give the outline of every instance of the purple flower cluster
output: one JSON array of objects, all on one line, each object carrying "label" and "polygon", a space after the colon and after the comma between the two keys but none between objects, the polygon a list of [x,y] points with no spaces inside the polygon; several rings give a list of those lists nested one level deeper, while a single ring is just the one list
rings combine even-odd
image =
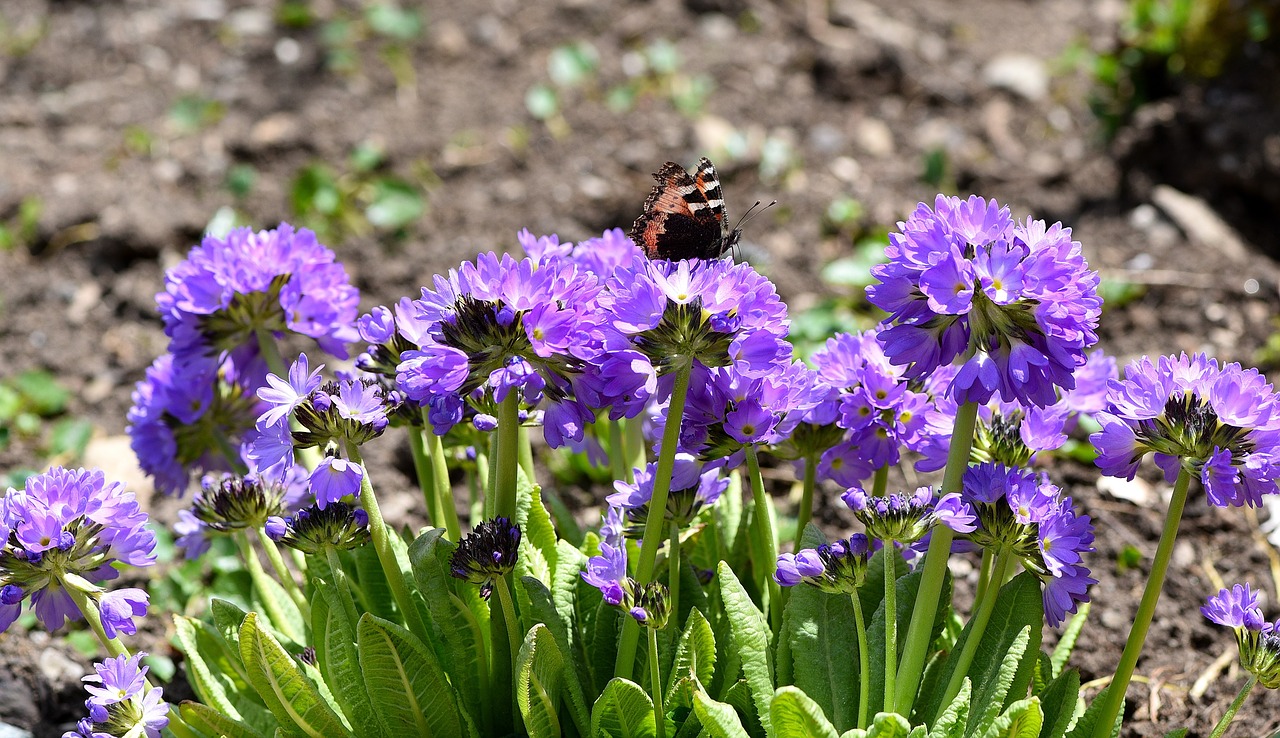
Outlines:
[{"label": "purple flower cluster", "polygon": [[1127,365],[1124,379],[1111,381],[1105,410],[1096,415],[1103,429],[1090,437],[1099,452],[1097,463],[1105,475],[1133,478],[1143,457],[1150,452],[1170,483],[1184,466],[1201,480],[1210,502],[1218,506],[1261,506],[1263,494],[1275,494],[1280,483],[1280,397],[1256,369],[1244,369],[1236,362],[1224,366],[1202,354],[1144,358]]},{"label": "purple flower cluster", "polygon": [[1216,595],[1209,598],[1201,609],[1201,613],[1212,622],[1233,629],[1239,648],[1241,666],[1256,677],[1259,683],[1270,689],[1280,688],[1280,621],[1271,622],[1266,621],[1258,604],[1258,595],[1246,584],[1236,584],[1230,590],[1223,589]]},{"label": "purple flower cluster", "polygon": [[962,497],[976,515],[980,525],[960,536],[998,555],[1013,555],[1044,583],[1043,600],[1046,619],[1051,625],[1058,626],[1068,613],[1075,613],[1079,603],[1089,601],[1088,587],[1096,582],[1083,562],[1083,554],[1093,550],[1093,527],[1089,516],[1076,514],[1072,500],[1051,483],[1030,471],[988,463],[969,467],[963,478]]},{"label": "purple flower cluster", "polygon": [[815,549],[803,549],[793,554],[785,553],[778,555],[774,578],[781,586],[795,586],[801,583],[809,584],[829,593],[852,594],[864,583],[871,556],[878,546],[878,541],[861,534],[856,534],[846,539],[823,544]]},{"label": "purple flower cluster", "polygon": [[117,656],[94,664],[95,674],[83,678],[90,696],[85,703],[89,716],[78,721],[76,730],[64,733],[62,738],[111,738],[117,736],[130,736],[158,738],[169,723],[169,705],[164,701],[162,688],[148,688],[146,677],[148,667],[139,665],[146,653],[138,653],[131,656]]},{"label": "purple flower cluster", "polygon": [[973,195],[967,200],[939,195],[932,210],[923,202],[890,238],[889,262],[872,269],[881,283],[867,288],[870,301],[890,314],[881,338],[891,362],[905,367],[908,378],[922,378],[961,357],[963,363],[946,391],[957,402],[985,402],[998,393],[1004,400],[1042,407],[1058,400],[1053,388],[1072,389],[1075,370],[1085,362],[1085,350],[1096,341],[1096,328],[1101,310],[1097,273],[1089,271],[1078,242],[1071,241],[1070,229],[1030,219],[1023,223],[1012,220],[1008,209]]},{"label": "purple flower cluster", "polygon": [[237,352],[255,343],[255,331],[264,330],[274,333],[292,332],[314,338],[326,352],[345,358],[347,344],[356,340],[353,323],[357,315],[359,295],[332,251],[318,242],[314,233],[282,223],[275,230],[254,232],[248,228],[233,229],[224,239],[208,236],[188,253],[188,258],[165,273],[165,291],[157,295],[157,305],[171,342],[170,351],[183,359],[196,356],[216,357],[221,351]]},{"label": "purple flower cluster", "polygon": [[[674,459],[665,520],[675,523],[682,528],[690,523],[703,508],[713,506],[729,485],[729,481],[717,467],[705,467],[689,454],[677,453]],[[630,484],[622,480],[614,481],[615,492],[606,498],[610,508],[626,519],[626,532],[629,537],[638,538],[642,535],[652,496],[657,464],[651,461],[644,469],[635,469],[635,482]]]},{"label": "purple flower cluster", "polygon": [[324,506],[314,504],[299,510],[288,518],[277,516],[269,519],[263,527],[270,538],[296,550],[312,555],[323,555],[329,550],[346,550],[364,545],[371,540],[368,515],[364,510],[342,502],[332,502]]},{"label": "purple flower cluster", "polygon": [[23,601],[30,597],[32,610],[48,631],[61,627],[66,620],[80,620],[82,614],[66,588],[74,587],[97,602],[109,633],[134,633],[133,618],[145,614],[147,598],[142,590],[124,589],[110,593],[95,585],[118,577],[117,564],[142,567],[155,563],[155,536],[133,493],[125,491],[122,483],[106,481],[102,471],[56,467],[27,479],[23,490],[10,489],[0,500],[0,632],[8,628],[20,614]]},{"label": "purple flower cluster", "polygon": [[589,239],[576,243],[561,243],[556,235],[535,237],[526,228],[518,233],[517,239],[526,255],[536,261],[552,258],[559,258],[575,263],[582,269],[603,279],[607,278],[618,268],[630,269],[646,259],[643,252],[626,234],[622,229],[615,228],[606,231],[599,237]]},{"label": "purple flower cluster", "polygon": [[949,493],[940,497],[934,488],[922,485],[909,495],[895,493],[883,496],[870,495],[860,487],[852,487],[840,497],[865,527],[869,536],[884,541],[892,541],[909,545],[922,539],[935,524],[943,524],[959,533],[973,531],[978,521],[969,506],[958,493]]}]

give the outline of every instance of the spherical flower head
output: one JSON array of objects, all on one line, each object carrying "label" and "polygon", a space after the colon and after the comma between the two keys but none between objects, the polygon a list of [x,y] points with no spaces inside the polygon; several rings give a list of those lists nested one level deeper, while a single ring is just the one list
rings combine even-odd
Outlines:
[{"label": "spherical flower head", "polygon": [[790,353],[784,341],[789,325],[785,308],[772,284],[746,264],[733,264],[725,260],[668,262],[643,259],[613,272],[598,302],[609,317],[609,325],[624,338],[625,345],[647,357],[659,376],[695,361],[705,367],[723,366],[735,361],[745,361],[751,369],[762,370],[779,362],[788,363]]},{"label": "spherical flower head", "polygon": [[346,344],[357,339],[354,322],[358,313],[359,295],[332,251],[317,242],[315,233],[283,223],[274,230],[256,232],[246,228],[233,229],[223,240],[209,235],[188,254],[188,258],[165,273],[165,291],[157,295],[157,306],[172,342],[171,351],[181,356],[235,351],[255,342],[258,330],[276,334],[290,332],[314,338],[325,352],[346,358]]},{"label": "spherical flower head", "polygon": [[324,508],[317,504],[306,507],[289,517],[273,517],[266,522],[265,529],[273,540],[309,555],[322,555],[331,550],[346,550],[363,546],[371,540],[368,516],[364,510],[341,501],[328,503]]},{"label": "spherical flower head", "polygon": [[[596,300],[601,287],[598,277],[561,258],[521,259],[488,253],[435,280],[434,290],[426,289],[410,306],[423,328],[414,348],[400,352],[395,372],[397,387],[413,402],[428,407],[448,398],[472,404],[477,411],[493,413],[492,404],[517,390],[529,410],[544,402],[549,410],[544,429],[548,442],[554,446],[582,439],[586,418],[593,415],[585,403],[600,396],[597,364],[608,332],[607,317]],[[446,432],[456,420],[447,415],[431,419],[437,433]]]},{"label": "spherical flower head", "polygon": [[855,534],[849,538],[824,544],[815,549],[804,549],[794,554],[786,553],[779,555],[774,578],[781,586],[794,586],[802,582],[834,594],[852,594],[865,582],[867,569],[872,554],[876,547],[876,542],[861,534]]},{"label": "spherical flower head", "polygon": [[64,587],[73,585],[89,594],[102,592],[93,585],[119,575],[114,565],[149,566],[155,562],[155,536],[133,493],[126,492],[122,484],[106,481],[102,471],[56,467],[27,479],[23,490],[10,489],[0,500],[0,519],[8,534],[0,542],[0,626],[7,627],[17,615],[23,600],[30,595],[34,612],[46,628],[53,631],[69,619],[77,620],[82,616]]},{"label": "spherical flower head", "polygon": [[538,261],[549,258],[561,258],[574,263],[587,272],[606,278],[619,268],[630,268],[646,258],[643,253],[622,229],[614,228],[603,232],[601,236],[588,239],[577,243],[561,243],[556,235],[535,237],[526,229],[519,232],[517,240],[528,256]]},{"label": "spherical flower head", "polygon": [[82,678],[91,697],[85,703],[90,716],[79,721],[77,731],[65,735],[95,737],[103,736],[132,736],[158,738],[169,723],[169,706],[163,699],[161,688],[147,688],[145,677],[148,667],[140,665],[140,660],[147,654],[140,652],[131,656],[117,656],[94,664],[96,674]]},{"label": "spherical flower head", "polygon": [[[706,467],[693,456],[685,453],[676,453],[669,489],[665,519],[669,524],[673,522],[682,528],[690,523],[700,511],[713,505],[728,487],[729,481],[720,468]],[[653,461],[643,469],[636,469],[634,474],[635,482],[614,481],[615,492],[606,498],[612,509],[619,509],[627,520],[626,535],[636,540],[642,535],[652,496],[657,464]]]},{"label": "spherical flower head", "polygon": [[1230,590],[1223,589],[1216,595],[1209,598],[1201,609],[1202,614],[1213,622],[1233,629],[1239,649],[1241,666],[1257,678],[1258,682],[1271,689],[1280,688],[1280,622],[1266,622],[1258,605],[1257,593],[1252,591],[1248,584],[1235,584]]},{"label": "spherical flower head", "polygon": [[154,478],[156,488],[167,494],[182,494],[194,476],[207,472],[231,471],[241,460],[228,460],[227,450],[256,442],[263,432],[255,427],[255,420],[266,410],[255,394],[263,384],[267,373],[265,363],[254,355],[244,359],[195,357],[183,359],[165,353],[147,370],[145,379],[136,386],[128,416],[128,431],[133,449],[143,470]]},{"label": "spherical flower head", "polygon": [[381,435],[389,423],[388,414],[393,412],[398,393],[390,392],[373,379],[347,379],[326,383],[308,395],[306,399],[297,405],[294,416],[303,429],[292,432],[292,439],[296,448],[319,447],[323,448],[331,444],[342,446],[349,444],[361,445]]},{"label": "spherical flower head", "polygon": [[633,604],[628,610],[629,614],[643,626],[650,629],[657,630],[663,629],[667,623],[670,615],[670,596],[668,587],[661,582],[653,581],[641,587],[637,587]]},{"label": "spherical flower head", "polygon": [[1155,362],[1145,357],[1126,366],[1124,379],[1109,383],[1108,409],[1096,415],[1103,429],[1090,437],[1099,453],[1097,463],[1105,474],[1133,479],[1142,457],[1151,452],[1171,483],[1183,467],[1199,477],[1212,504],[1219,506],[1260,506],[1263,494],[1275,494],[1280,477],[1280,402],[1272,386],[1254,369],[1244,369],[1236,362],[1224,366],[1202,354],[1159,357]]},{"label": "spherical flower head", "polygon": [[890,314],[881,338],[890,361],[905,368],[908,377],[921,378],[963,355],[967,356],[947,391],[958,402],[985,402],[997,393],[1004,399],[1041,407],[1057,400],[1054,388],[1074,388],[1073,372],[1085,362],[1085,350],[1095,342],[1102,301],[1097,292],[1099,277],[1087,268],[1079,243],[1071,240],[1070,229],[1029,219],[1024,223],[1013,221],[1007,208],[975,196],[967,200],[939,195],[932,209],[923,202],[890,238],[889,262],[871,270],[881,283],[867,288],[870,301]]},{"label": "spherical flower head", "polygon": [[230,532],[250,528],[261,528],[269,517],[281,515],[285,510],[286,487],[283,482],[259,475],[238,476],[229,474],[220,476],[207,475],[202,481],[201,491],[194,496],[190,513],[208,528],[218,532]]},{"label": "spherical flower head", "polygon": [[895,493],[884,496],[872,496],[860,487],[852,487],[842,495],[842,499],[865,526],[869,536],[883,541],[890,540],[909,545],[921,539],[935,523],[940,522],[954,528],[967,528],[973,524],[972,514],[953,492],[937,500],[933,487],[921,486],[910,495]]},{"label": "spherical flower head", "polygon": [[517,561],[521,532],[518,526],[505,517],[497,517],[491,520],[482,522],[461,540],[451,556],[450,571],[453,576],[477,584],[483,584],[496,577],[500,577],[514,569]]}]

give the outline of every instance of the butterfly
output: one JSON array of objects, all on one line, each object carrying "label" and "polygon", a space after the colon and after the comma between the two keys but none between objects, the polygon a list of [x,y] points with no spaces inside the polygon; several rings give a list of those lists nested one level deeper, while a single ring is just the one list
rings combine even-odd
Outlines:
[{"label": "butterfly", "polygon": [[741,225],[746,216],[733,229],[728,226],[722,188],[715,168],[708,158],[699,159],[697,169],[692,174],[679,164],[667,161],[653,177],[657,182],[644,202],[642,214],[634,221],[630,235],[650,259],[674,260],[687,259],[717,259],[738,244],[742,232]]}]

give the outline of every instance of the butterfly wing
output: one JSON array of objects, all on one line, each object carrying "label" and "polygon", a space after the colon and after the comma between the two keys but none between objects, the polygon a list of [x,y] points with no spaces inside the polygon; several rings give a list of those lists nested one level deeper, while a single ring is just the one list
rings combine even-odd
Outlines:
[{"label": "butterfly wing", "polygon": [[[654,176],[657,182],[644,203],[643,212],[634,222],[631,232],[632,239],[643,248],[648,258],[669,260],[718,257],[722,252],[719,246],[723,239],[721,223],[699,180],[678,164],[668,161]],[[715,191],[719,193],[719,185],[709,161],[703,158],[697,171],[699,177],[703,176],[704,163],[711,173],[710,181],[715,182]],[[721,198],[719,205],[722,212],[723,202]]]}]

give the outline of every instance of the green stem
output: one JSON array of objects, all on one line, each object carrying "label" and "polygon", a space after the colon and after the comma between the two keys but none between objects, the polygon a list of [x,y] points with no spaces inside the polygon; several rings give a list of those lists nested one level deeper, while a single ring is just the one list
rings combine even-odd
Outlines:
[{"label": "green stem", "polygon": [[348,456],[353,463],[360,464],[363,470],[360,498],[368,517],[372,543],[395,600],[410,630],[425,642],[429,642],[427,629],[421,618],[399,560],[392,546],[391,537],[394,533],[388,529],[372,486],[370,475],[355,444],[349,442],[346,446]]},{"label": "green stem", "polygon": [[264,359],[270,372],[287,381],[289,375],[273,333],[259,326],[254,332],[258,345],[260,354]]},{"label": "green stem", "polygon": [[896,567],[897,551],[891,539],[883,539],[882,544],[884,567],[884,586],[885,590],[884,601],[885,623],[885,672],[884,705],[895,704],[897,653]]},{"label": "green stem", "polygon": [[425,408],[422,412],[424,445],[430,462],[433,488],[431,496],[437,508],[437,524],[443,526],[449,539],[457,543],[461,538],[461,530],[444,450],[443,438],[435,433]]},{"label": "green stem", "polygon": [[533,461],[532,445],[529,430],[528,428],[522,425],[518,425],[518,452],[519,466],[524,472],[525,476],[531,483],[535,481],[535,473]]},{"label": "green stem", "polygon": [[653,628],[646,628],[648,635],[649,657],[649,665],[656,731],[657,738],[665,738],[666,727],[665,722],[665,713],[660,675],[660,668],[658,656],[657,630]]},{"label": "green stem", "polygon": [[994,573],[988,583],[987,590],[979,601],[965,645],[958,657],[955,668],[949,681],[943,698],[939,705],[939,711],[944,710],[960,691],[962,684],[979,646],[997,601],[1001,584],[1008,570],[1011,557],[1005,552],[1001,552],[996,555]]},{"label": "green stem", "polygon": [[[906,638],[906,646],[901,661],[896,691],[895,712],[901,715],[909,715],[914,702],[926,659],[932,644],[931,634],[949,559],[953,533],[951,529],[943,525],[933,527],[930,544],[924,560],[921,579]],[[960,491],[964,473],[968,466],[976,424],[978,407],[976,403],[970,402],[961,405],[957,411],[941,490],[943,494]]]},{"label": "green stem", "polygon": [[804,531],[812,516],[813,500],[814,491],[816,486],[816,469],[818,461],[818,455],[813,451],[804,456],[804,474],[802,484],[802,495],[797,516],[793,550],[800,551]]},{"label": "green stem", "polygon": [[870,659],[863,611],[859,594],[855,591],[850,595],[854,611],[856,631],[858,640],[859,666],[860,671],[859,686],[859,707],[857,728],[866,728],[868,718],[870,683]]},{"label": "green stem", "polygon": [[[500,725],[514,724],[519,713],[515,703],[514,670],[518,660],[519,649],[523,640],[520,636],[511,592],[505,577],[494,577],[494,587],[501,605],[499,617],[490,616],[493,664],[492,668],[493,684],[497,686],[499,703],[506,709],[507,715],[499,714]],[[501,636],[494,628],[503,628]]]},{"label": "green stem", "polygon": [[97,604],[89,594],[73,584],[62,581],[61,585],[71,598],[100,642],[112,657],[118,657],[123,656],[127,658],[131,655],[129,651],[118,638],[111,638],[107,636]]},{"label": "green stem", "polygon": [[519,441],[518,392],[509,392],[499,407],[499,413],[495,456],[496,470],[491,480],[494,499],[494,516],[506,517],[514,522],[516,518],[517,499],[516,490],[517,470],[519,466]]},{"label": "green stem", "polygon": [[979,580],[977,584],[975,596],[975,603],[981,602],[991,581],[992,567],[994,560],[993,548],[988,547],[984,547],[980,567]]},{"label": "green stem", "polygon": [[889,469],[887,464],[875,469],[873,480],[872,496],[877,497],[883,497],[886,495],[888,474]]},{"label": "green stem", "polygon": [[251,532],[265,552],[270,563],[282,585],[300,611],[305,622],[310,622],[311,616],[309,602],[295,580],[292,573],[287,567],[279,549],[274,541],[264,535],[260,529],[252,528]]},{"label": "green stem", "polygon": [[232,471],[238,475],[243,476],[248,473],[248,468],[241,457],[239,450],[230,440],[222,430],[216,429],[211,433],[220,452],[225,459],[232,467]]},{"label": "green stem", "polygon": [[1215,727],[1209,738],[1221,738],[1225,733],[1235,716],[1254,686],[1257,682],[1257,676],[1251,675],[1249,679]]},{"label": "green stem", "polygon": [[682,576],[680,529],[678,525],[673,521],[670,526],[668,565],[670,616],[670,620],[674,625],[677,633],[681,632],[679,603],[680,587]]},{"label": "green stem", "polygon": [[[688,390],[692,365],[690,360],[681,363],[675,371],[674,385],[669,405],[658,462],[653,481],[653,488],[644,530],[636,577],[640,587],[652,581],[659,546],[663,538],[663,530],[670,484]],[[624,618],[623,630],[620,637],[618,657],[615,666],[615,676],[630,679],[633,673],[640,626],[633,618]]]},{"label": "green stem", "polygon": [[644,421],[642,415],[623,420],[624,442],[627,475],[626,479],[628,484],[634,484],[634,468],[644,469],[648,462],[647,446],[644,436],[643,429]]},{"label": "green stem", "polygon": [[434,527],[441,524],[441,519],[438,502],[434,497],[434,477],[425,447],[424,440],[425,430],[410,426],[407,428],[412,459],[419,488],[422,494],[428,520],[427,524]]},{"label": "green stem", "polygon": [[291,620],[287,617],[266,583],[268,577],[246,532],[242,531],[233,536],[239,548],[251,579],[260,596],[262,603],[273,626],[282,634],[297,643],[304,643],[304,634],[296,631]]},{"label": "green stem", "polygon": [[1125,694],[1144,644],[1162,588],[1172,554],[1192,475],[1184,462],[1177,478],[1150,574],[1123,652],[1093,734],[1095,738],[1109,738],[1115,722],[1121,711]]},{"label": "green stem", "polygon": [[751,534],[757,538],[758,548],[764,560],[759,563],[759,569],[765,580],[766,588],[769,595],[769,611],[772,630],[776,633],[780,631],[783,611],[783,600],[780,586],[775,580],[773,576],[777,563],[777,546],[755,446],[750,444],[745,446],[746,456],[754,506],[754,517]]},{"label": "green stem", "polygon": [[625,445],[622,425],[624,421],[620,420],[615,421],[611,420],[609,426],[610,467],[614,479],[634,483],[628,478],[629,470],[627,462],[628,458]]}]

